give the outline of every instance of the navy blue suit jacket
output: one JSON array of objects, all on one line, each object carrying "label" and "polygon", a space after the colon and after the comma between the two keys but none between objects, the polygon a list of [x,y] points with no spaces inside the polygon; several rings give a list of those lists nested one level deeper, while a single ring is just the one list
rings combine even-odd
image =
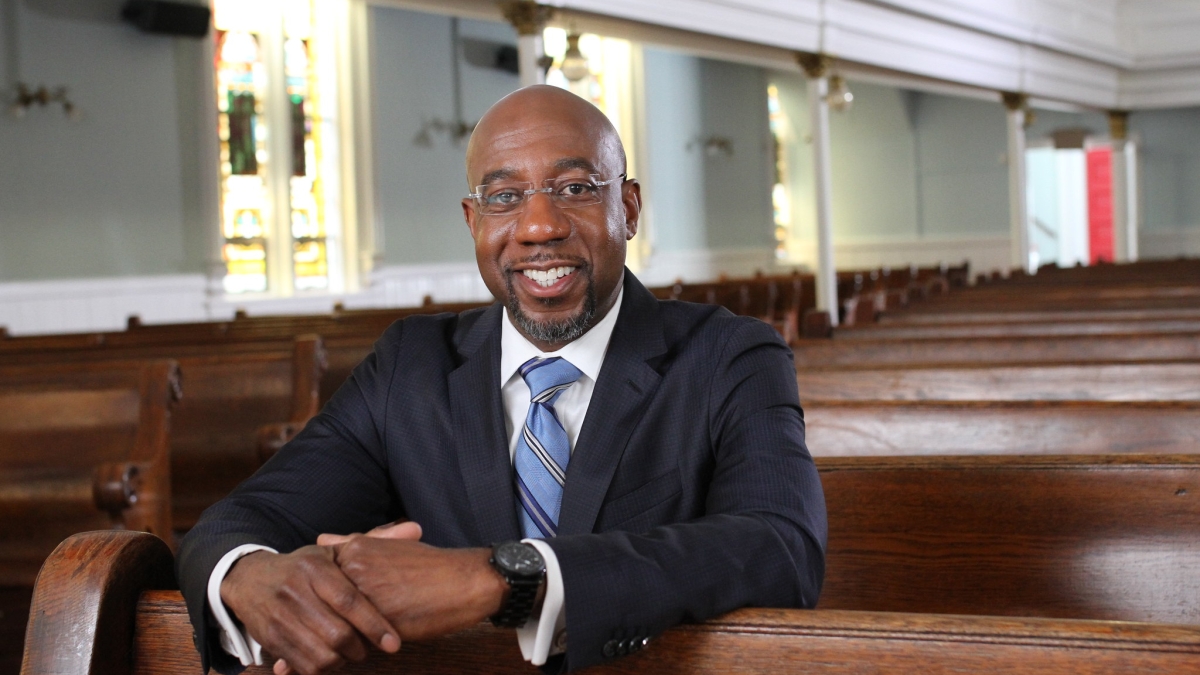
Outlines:
[{"label": "navy blue suit jacket", "polygon": [[[743,606],[814,607],[823,580],[826,514],[819,478],[806,446],[791,351],[767,324],[712,306],[657,300],[626,270],[624,300],[566,476],[558,537],[548,540],[560,563],[564,582],[569,668],[587,667],[613,655],[613,644],[655,635],[678,623],[701,620]],[[224,670],[234,665],[220,647],[206,609],[206,581],[221,555],[239,544],[259,542],[285,552],[313,543],[320,532],[361,532],[403,516],[422,524],[425,542],[440,547],[484,546],[520,538],[499,377],[502,307],[498,304],[456,315],[416,316],[394,323],[317,417],[286,447],[229,496],[206,511],[182,543],[177,568],[205,663]]]}]

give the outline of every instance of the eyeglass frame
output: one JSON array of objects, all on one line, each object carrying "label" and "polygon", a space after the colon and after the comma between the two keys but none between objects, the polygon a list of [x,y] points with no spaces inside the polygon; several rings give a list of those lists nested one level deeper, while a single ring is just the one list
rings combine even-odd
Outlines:
[{"label": "eyeglass frame", "polygon": [[[556,208],[579,208],[603,203],[603,199],[583,204],[564,204],[554,199],[555,186],[549,185],[551,182],[565,180],[561,177],[543,179],[541,188],[532,187],[535,183],[531,181],[514,181],[502,183],[509,186],[530,186],[522,191],[522,202],[512,210],[499,213],[487,213],[484,209],[484,197],[483,190],[492,184],[477,185],[474,192],[466,195],[466,199],[471,199],[478,209],[481,216],[509,216],[516,215],[522,212],[529,198],[539,193],[547,194]],[[600,174],[587,174],[595,187],[599,188],[608,186],[629,179],[626,171],[611,179],[605,180],[599,180]]]}]

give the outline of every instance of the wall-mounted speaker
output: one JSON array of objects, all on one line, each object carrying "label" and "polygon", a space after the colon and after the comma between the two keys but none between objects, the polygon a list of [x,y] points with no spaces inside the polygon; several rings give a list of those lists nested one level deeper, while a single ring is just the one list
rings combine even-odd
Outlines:
[{"label": "wall-mounted speaker", "polygon": [[146,32],[167,35],[201,38],[207,36],[211,22],[211,10],[206,6],[156,0],[129,0],[122,8],[121,17],[141,30]]}]

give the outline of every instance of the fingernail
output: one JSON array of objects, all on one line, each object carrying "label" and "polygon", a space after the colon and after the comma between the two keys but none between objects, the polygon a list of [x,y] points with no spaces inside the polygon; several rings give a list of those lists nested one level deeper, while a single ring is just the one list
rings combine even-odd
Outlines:
[{"label": "fingernail", "polygon": [[393,653],[399,650],[401,644],[398,637],[390,633],[384,635],[381,641],[381,646],[384,651],[391,653]]}]

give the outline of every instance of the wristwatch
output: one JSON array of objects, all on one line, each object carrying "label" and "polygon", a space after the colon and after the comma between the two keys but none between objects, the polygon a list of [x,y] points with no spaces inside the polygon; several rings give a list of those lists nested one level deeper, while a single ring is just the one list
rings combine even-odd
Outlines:
[{"label": "wristwatch", "polygon": [[539,590],[545,579],[546,569],[542,556],[534,546],[517,541],[511,541],[494,545],[489,562],[510,586],[510,592],[499,612],[490,618],[495,626],[518,628],[523,626],[531,616]]}]

